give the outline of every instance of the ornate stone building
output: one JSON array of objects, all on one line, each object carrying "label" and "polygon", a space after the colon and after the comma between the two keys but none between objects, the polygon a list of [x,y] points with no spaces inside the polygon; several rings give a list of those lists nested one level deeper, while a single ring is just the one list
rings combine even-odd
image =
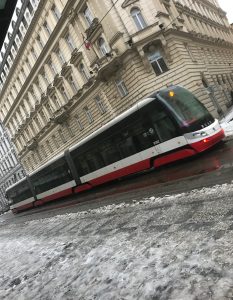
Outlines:
[{"label": "ornate stone building", "polygon": [[7,188],[8,187],[19,180],[25,176],[24,170],[23,169],[20,163],[18,162],[14,147],[11,142],[7,133],[7,132],[2,125],[1,123],[0,126],[0,213],[1,213],[8,210],[9,209],[9,205],[8,201],[5,197],[5,192]]},{"label": "ornate stone building", "polygon": [[17,10],[17,20],[13,22],[13,30],[8,35],[9,40],[2,50],[2,60],[0,68],[0,118],[9,131],[23,165],[29,173],[72,145],[76,143],[150,93],[167,85],[180,84],[194,92],[215,116],[221,115],[232,105],[231,92],[233,88],[233,33],[224,13],[216,0],[96,0],[40,0],[24,0]]}]

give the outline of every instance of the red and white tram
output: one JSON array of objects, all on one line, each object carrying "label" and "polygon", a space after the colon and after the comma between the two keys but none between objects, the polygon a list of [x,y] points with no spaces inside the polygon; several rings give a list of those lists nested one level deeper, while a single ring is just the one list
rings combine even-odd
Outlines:
[{"label": "red and white tram", "polygon": [[208,149],[224,138],[224,131],[200,101],[189,91],[179,86],[172,86],[155,93],[135,105],[60,155],[56,157],[29,175],[24,179],[7,189],[6,193],[11,205],[11,209],[15,212],[27,209],[34,206],[41,205],[46,202],[89,189],[114,179],[151,168],[156,168],[174,161],[195,155]]}]

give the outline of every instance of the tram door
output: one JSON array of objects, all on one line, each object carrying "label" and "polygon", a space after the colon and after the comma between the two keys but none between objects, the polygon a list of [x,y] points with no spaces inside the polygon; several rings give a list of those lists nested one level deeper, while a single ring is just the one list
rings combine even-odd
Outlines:
[{"label": "tram door", "polygon": [[178,126],[172,118],[164,108],[158,101],[154,101],[146,107],[142,109],[142,117],[144,121],[144,125],[148,136],[153,144],[157,154],[161,154],[172,150],[179,147],[184,146],[187,142],[184,137],[179,134]]}]

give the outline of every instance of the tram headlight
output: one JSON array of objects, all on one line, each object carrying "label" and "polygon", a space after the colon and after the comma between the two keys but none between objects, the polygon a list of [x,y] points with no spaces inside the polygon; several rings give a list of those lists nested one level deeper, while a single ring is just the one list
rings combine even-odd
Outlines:
[{"label": "tram headlight", "polygon": [[207,136],[207,133],[203,131],[204,132],[193,133],[193,137],[202,137]]}]

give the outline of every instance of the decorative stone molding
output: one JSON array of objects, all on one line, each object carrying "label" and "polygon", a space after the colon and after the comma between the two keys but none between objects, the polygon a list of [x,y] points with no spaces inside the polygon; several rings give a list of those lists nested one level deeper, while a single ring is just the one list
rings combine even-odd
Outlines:
[{"label": "decorative stone molding", "polygon": [[119,39],[123,37],[123,33],[118,31],[111,39],[109,42],[109,45],[112,47]]},{"label": "decorative stone molding", "polygon": [[71,67],[72,66],[68,65],[68,63],[64,63],[66,64],[63,64],[61,72],[61,75],[65,77],[71,73]]},{"label": "decorative stone molding", "polygon": [[122,8],[126,8],[126,7],[131,5],[134,4],[134,3],[140,1],[138,0],[125,0],[121,6]]},{"label": "decorative stone molding", "polygon": [[99,69],[96,78],[96,80],[104,81],[108,81],[108,79],[112,76],[121,68],[123,63],[121,58],[112,52],[110,52],[108,57],[105,57],[98,61],[97,63],[99,64]]},{"label": "decorative stone molding", "polygon": [[[47,95],[49,95],[53,93],[55,89],[55,87],[51,84],[47,87]],[[54,81],[56,77],[54,78]],[[56,75],[57,76],[57,75]]]},{"label": "decorative stone molding", "polygon": [[94,42],[102,32],[103,31],[102,24],[100,23],[98,18],[94,18],[90,26],[85,32],[87,40],[92,41],[90,42]]},{"label": "decorative stone molding", "polygon": [[35,150],[37,148],[38,144],[37,140],[34,138],[32,140],[28,142],[27,147],[28,150],[31,151]]},{"label": "decorative stone molding", "polygon": [[70,63],[76,66],[78,66],[78,65],[81,61],[83,58],[82,52],[78,51],[77,47],[76,49],[74,49],[71,55]]},{"label": "decorative stone molding", "polygon": [[53,87],[55,90],[55,86],[58,86],[62,84],[63,82],[62,76],[60,76],[57,74],[54,79],[53,84],[54,86]]},{"label": "decorative stone molding", "polygon": [[51,117],[51,121],[52,121],[57,124],[61,124],[65,122],[69,117],[69,113],[68,113],[66,108],[65,107],[61,107],[58,111],[54,112],[54,115],[52,119]]}]

